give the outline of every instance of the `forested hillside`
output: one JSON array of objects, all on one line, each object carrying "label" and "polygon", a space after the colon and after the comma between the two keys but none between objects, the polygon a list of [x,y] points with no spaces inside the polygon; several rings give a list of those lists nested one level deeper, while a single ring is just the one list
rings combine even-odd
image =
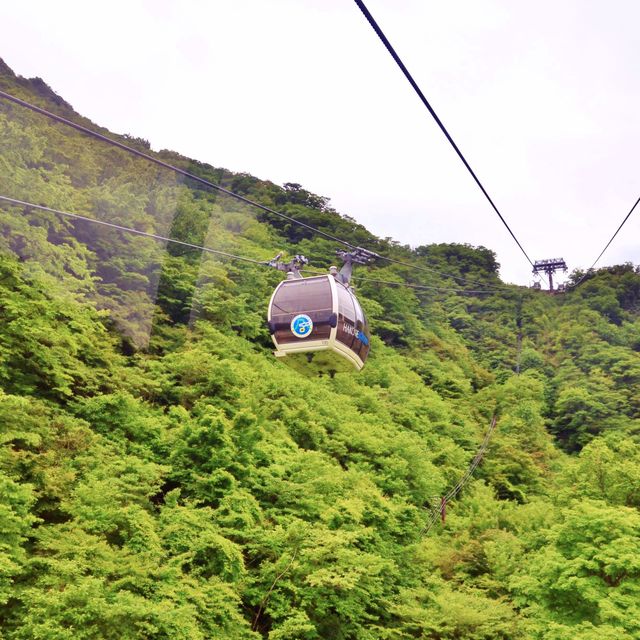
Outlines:
[{"label": "forested hillside", "polygon": [[[372,353],[362,373],[310,377],[298,374],[274,358],[265,320],[267,300],[282,275],[270,268],[71,219],[25,206],[0,203],[0,636],[5,640],[178,639],[360,640],[459,639],[620,640],[640,638],[640,272],[631,264],[600,269],[562,296],[501,284],[493,251],[469,245],[429,245],[412,249],[375,237],[354,220],[333,210],[329,201],[293,183],[281,186],[163,151],[153,155],[347,241],[416,267],[383,262],[357,270],[356,290],[372,324]],[[166,236],[261,262],[279,253],[307,255],[313,269],[324,270],[335,261],[336,243],[292,222],[270,215],[0,98],[0,195]],[[41,80],[16,77],[0,60],[0,89],[107,134],[78,114]],[[446,521],[427,526],[441,498],[463,478],[495,415],[496,426],[483,460],[457,497],[447,504]],[[112,136],[150,154],[148,143],[133,136]],[[382,284],[378,281],[414,284],[423,288]]]}]

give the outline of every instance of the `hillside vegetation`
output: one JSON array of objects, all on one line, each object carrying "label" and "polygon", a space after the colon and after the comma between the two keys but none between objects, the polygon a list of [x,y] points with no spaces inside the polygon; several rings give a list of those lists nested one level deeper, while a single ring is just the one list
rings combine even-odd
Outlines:
[{"label": "hillside vegetation", "polygon": [[[600,269],[562,297],[512,286],[481,294],[382,285],[364,278],[477,291],[501,284],[493,251],[468,245],[430,245],[411,249],[377,237],[297,184],[278,185],[161,151],[157,156],[336,236],[404,262],[462,277],[473,283],[385,262],[358,271],[357,292],[372,324],[372,353],[362,373],[313,378],[301,376],[273,357],[265,320],[266,305],[280,275],[274,270],[18,206],[0,204],[0,638],[7,640],[182,639],[356,640],[462,639],[617,640],[640,639],[640,273],[631,264]],[[278,253],[307,255],[316,270],[335,262],[336,243],[290,222],[262,212],[0,99],[0,195],[61,209],[262,261]],[[40,80],[19,78],[0,62],[0,89],[98,130]],[[495,414],[498,423],[482,464],[448,508],[446,521],[425,530],[435,504],[462,478]],[[122,141],[151,153],[145,140],[120,135]]]}]

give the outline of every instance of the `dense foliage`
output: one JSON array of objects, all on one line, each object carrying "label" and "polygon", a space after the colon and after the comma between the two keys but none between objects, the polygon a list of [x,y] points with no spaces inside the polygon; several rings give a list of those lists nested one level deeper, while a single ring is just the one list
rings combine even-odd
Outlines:
[{"label": "dense foliage", "polygon": [[[361,374],[305,378],[272,357],[263,313],[279,274],[269,269],[3,203],[0,214],[0,637],[8,640],[157,639],[458,639],[621,640],[640,637],[640,273],[631,265],[600,269],[563,297],[512,287],[481,295],[387,286],[361,278],[357,289],[374,329],[372,356]],[[154,232],[263,261],[282,251],[307,254],[316,269],[329,266],[337,246],[306,229],[250,208],[0,100],[0,194]],[[411,264],[442,270],[451,276],[380,262],[365,277],[433,286],[477,289],[500,284],[494,253],[467,245],[430,245],[413,250],[376,237],[294,182],[279,186],[161,151],[159,156],[335,235]],[[0,88],[91,126],[40,80],[17,78],[0,60]],[[463,476],[494,414],[498,425],[483,463],[447,510],[447,521],[424,531],[435,503]],[[147,142],[125,135],[123,141],[148,150]]]}]

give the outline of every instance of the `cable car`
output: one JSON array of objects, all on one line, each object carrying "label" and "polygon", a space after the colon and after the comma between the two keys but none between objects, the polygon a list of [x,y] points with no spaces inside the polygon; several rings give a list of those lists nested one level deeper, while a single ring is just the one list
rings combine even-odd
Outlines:
[{"label": "cable car", "polygon": [[308,373],[327,373],[331,375],[337,372],[362,369],[368,356],[370,347],[370,335],[367,320],[361,306],[349,285],[352,263],[366,264],[370,257],[344,252],[345,265],[339,274],[336,267],[332,267],[329,274],[304,278],[299,274],[300,260],[306,261],[303,256],[297,256],[292,263],[285,265],[272,261],[272,265],[279,269],[288,271],[287,278],[277,286],[270,300],[268,311],[268,326],[275,348],[274,355],[296,369]]}]

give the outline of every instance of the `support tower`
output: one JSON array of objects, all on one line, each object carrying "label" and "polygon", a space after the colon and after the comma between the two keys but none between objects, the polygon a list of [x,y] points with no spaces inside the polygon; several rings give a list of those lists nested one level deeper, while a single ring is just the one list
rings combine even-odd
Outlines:
[{"label": "support tower", "polygon": [[533,273],[538,275],[541,271],[546,274],[548,278],[550,292],[554,292],[553,283],[553,275],[557,270],[561,270],[566,273],[567,271],[567,266],[563,258],[559,258],[557,259],[551,259],[539,260],[534,263]]}]

